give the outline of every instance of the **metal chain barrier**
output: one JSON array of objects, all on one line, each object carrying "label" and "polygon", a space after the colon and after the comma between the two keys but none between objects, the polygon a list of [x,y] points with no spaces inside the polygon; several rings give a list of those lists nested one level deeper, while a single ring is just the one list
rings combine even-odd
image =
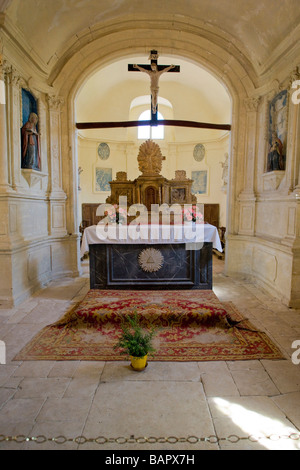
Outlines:
[{"label": "metal chain barrier", "polygon": [[258,442],[265,439],[273,441],[285,440],[289,439],[295,441],[300,441],[300,432],[298,433],[292,433],[288,435],[282,435],[272,434],[267,436],[263,435],[258,436],[252,435],[241,437],[233,434],[226,437],[219,437],[215,435],[211,435],[206,437],[189,436],[187,437],[177,437],[173,436],[165,437],[137,437],[133,436],[127,437],[108,438],[104,436],[99,436],[95,438],[88,438],[84,436],[78,436],[74,438],[68,438],[64,436],[51,437],[49,438],[43,435],[33,436],[27,436],[23,435],[11,436],[0,435],[0,444],[4,442],[14,442],[20,444],[28,442],[33,442],[36,444],[43,444],[47,442],[51,442],[59,445],[63,445],[67,443],[75,443],[79,445],[83,445],[89,443],[94,443],[99,445],[112,444],[122,445],[129,444],[167,444],[188,443],[194,445],[200,443],[218,444],[222,442],[228,442],[234,444],[243,441]]}]

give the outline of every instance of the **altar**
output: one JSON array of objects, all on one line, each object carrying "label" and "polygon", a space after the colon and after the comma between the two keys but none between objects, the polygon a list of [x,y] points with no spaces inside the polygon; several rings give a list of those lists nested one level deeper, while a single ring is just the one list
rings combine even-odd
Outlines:
[{"label": "altar", "polygon": [[205,223],[203,210],[199,211],[197,207],[197,198],[192,193],[193,180],[187,178],[186,170],[175,170],[175,179],[169,180],[161,175],[163,156],[159,147],[154,141],[148,140],[140,146],[137,159],[141,175],[133,181],[127,179],[127,172],[117,172],[116,179],[110,182],[111,194],[97,209],[96,214],[101,216],[97,225],[86,227],[83,233],[81,248],[81,258],[88,251],[90,258],[90,289],[212,289],[212,248],[222,252],[222,248],[217,228],[212,225]]},{"label": "altar", "polygon": [[198,239],[191,236],[193,232],[186,232],[184,225],[175,225],[167,226],[150,224],[132,228],[132,233],[127,227],[120,227],[122,237],[114,227],[110,227],[105,236],[95,225],[85,229],[82,240],[81,251],[81,258],[89,251],[90,261],[90,289],[195,289],[212,290],[212,248],[222,252],[222,248],[217,228],[209,224],[202,224],[199,228]]}]

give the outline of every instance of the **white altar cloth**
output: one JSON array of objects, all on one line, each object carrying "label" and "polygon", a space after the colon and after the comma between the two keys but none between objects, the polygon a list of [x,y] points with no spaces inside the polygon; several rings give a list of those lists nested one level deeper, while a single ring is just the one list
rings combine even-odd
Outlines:
[{"label": "white altar cloth", "polygon": [[[135,228],[132,226],[132,232],[128,234],[128,228],[130,231],[130,226],[118,226],[117,230],[123,231],[121,237],[116,237],[115,228],[108,226],[108,232],[105,239],[100,238],[97,233],[97,226],[95,225],[86,228],[83,233],[80,253],[81,259],[89,250],[89,244],[99,244],[103,243],[110,244],[162,244],[185,243],[191,243],[191,239],[184,236],[184,225],[159,225],[151,224],[149,225],[139,225],[139,236],[134,239]],[[214,248],[221,252],[223,251],[218,231],[216,227],[209,224],[203,224],[201,228],[203,231],[202,241],[207,242],[212,242]],[[127,229],[128,237],[123,237]]]}]

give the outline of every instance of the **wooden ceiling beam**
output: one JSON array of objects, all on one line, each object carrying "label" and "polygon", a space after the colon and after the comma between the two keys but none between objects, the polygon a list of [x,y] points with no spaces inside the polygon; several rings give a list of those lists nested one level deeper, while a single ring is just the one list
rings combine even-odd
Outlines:
[{"label": "wooden ceiling beam", "polygon": [[159,125],[181,127],[197,128],[206,129],[224,130],[231,131],[231,124],[218,124],[198,122],[193,121],[177,120],[154,120],[156,121],[148,120],[144,121],[132,121],[110,122],[96,122],[76,123],[76,128],[81,130],[90,129],[120,128],[124,128],[144,126],[151,126],[155,127]]}]

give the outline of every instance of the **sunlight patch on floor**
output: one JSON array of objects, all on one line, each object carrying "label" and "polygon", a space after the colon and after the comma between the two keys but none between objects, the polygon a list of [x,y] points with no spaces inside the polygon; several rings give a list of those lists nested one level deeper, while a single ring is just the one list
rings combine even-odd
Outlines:
[{"label": "sunlight patch on floor", "polygon": [[293,436],[293,432],[299,434],[296,428],[292,427],[287,420],[283,419],[269,417],[256,411],[250,409],[249,405],[246,407],[232,401],[217,397],[212,400],[219,411],[227,418],[231,419],[233,426],[229,428],[229,435],[236,435],[240,437],[251,436],[250,441],[256,441],[267,450],[278,450],[279,442],[281,450],[300,450],[300,444],[298,440],[294,440],[287,436]]}]

